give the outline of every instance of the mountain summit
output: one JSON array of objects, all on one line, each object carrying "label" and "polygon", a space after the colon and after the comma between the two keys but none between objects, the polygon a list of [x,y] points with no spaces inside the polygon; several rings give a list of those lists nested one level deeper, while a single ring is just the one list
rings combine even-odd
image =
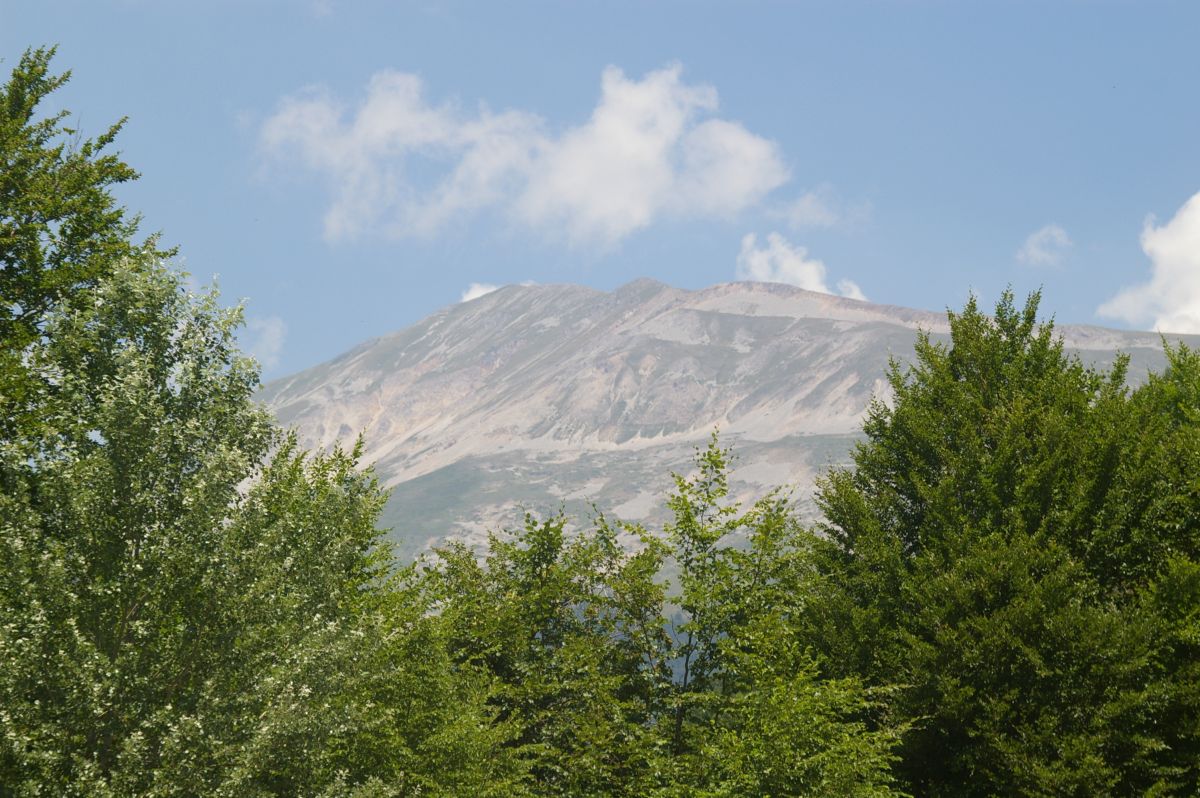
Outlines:
[{"label": "mountain summit", "polygon": [[[331,361],[266,385],[260,396],[284,424],[296,427],[305,446],[328,446],[366,435],[366,457],[393,492],[383,520],[407,555],[448,536],[479,542],[487,531],[519,522],[523,512],[589,514],[591,505],[627,520],[653,521],[673,471],[687,468],[693,451],[716,427],[737,456],[731,489],[743,499],[777,486],[791,486],[802,513],[810,514],[813,477],[845,460],[871,398],[885,398],[888,357],[908,358],[919,328],[943,338],[948,330],[946,315],[847,299],[779,284],[740,282],[690,292],[644,278],[609,292],[573,285],[508,286],[445,309],[406,329],[365,343]],[[1057,331],[1086,362],[1107,365],[1119,350],[1130,354],[1132,379],[1164,364],[1159,335],[1066,325]]]}]

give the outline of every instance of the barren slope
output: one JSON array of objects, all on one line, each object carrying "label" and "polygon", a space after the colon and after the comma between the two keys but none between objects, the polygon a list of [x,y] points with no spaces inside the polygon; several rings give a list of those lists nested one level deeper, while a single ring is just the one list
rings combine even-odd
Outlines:
[{"label": "barren slope", "polygon": [[[366,433],[367,456],[394,492],[384,519],[407,554],[450,534],[477,541],[488,530],[518,522],[522,511],[587,513],[590,503],[629,520],[653,521],[673,470],[686,469],[693,449],[717,426],[739,456],[733,488],[746,499],[778,485],[793,486],[802,512],[811,513],[812,478],[832,464],[844,462],[868,402],[884,391],[883,377],[889,356],[908,357],[919,327],[942,337],[947,329],[945,315],[850,300],[776,284],[731,283],[699,291],[682,290],[641,279],[610,293],[576,286],[508,286],[473,301],[448,307],[410,328],[366,343],[329,362],[265,386],[261,396],[285,425],[297,427],[306,446],[325,446]],[[1133,379],[1162,364],[1159,336],[1089,327],[1062,327],[1066,344],[1089,362],[1109,363],[1118,349],[1131,354]]]}]

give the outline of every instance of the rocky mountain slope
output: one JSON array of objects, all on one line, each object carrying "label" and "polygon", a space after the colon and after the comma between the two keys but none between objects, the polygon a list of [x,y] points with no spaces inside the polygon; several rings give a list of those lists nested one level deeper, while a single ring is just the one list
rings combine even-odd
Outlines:
[{"label": "rocky mountain slope", "polygon": [[[732,487],[738,496],[751,499],[778,485],[790,487],[801,512],[811,516],[813,479],[832,465],[845,462],[870,399],[884,395],[888,357],[908,358],[919,327],[941,338],[947,331],[945,315],[850,300],[776,284],[732,283],[692,292],[641,279],[609,293],[572,285],[508,286],[475,300],[445,308],[412,327],[362,344],[334,360],[264,386],[261,399],[310,446],[327,446],[366,434],[366,456],[393,492],[383,520],[406,555],[451,535],[478,543],[488,531],[519,523],[525,509],[542,515],[560,509],[585,519],[594,505],[609,515],[652,524],[662,518],[662,499],[671,486],[670,472],[688,469],[690,457],[716,427],[737,456]],[[1131,354],[1134,381],[1164,363],[1159,335],[1070,326],[1059,328],[1067,346],[1088,362],[1108,364],[1119,350]]]}]

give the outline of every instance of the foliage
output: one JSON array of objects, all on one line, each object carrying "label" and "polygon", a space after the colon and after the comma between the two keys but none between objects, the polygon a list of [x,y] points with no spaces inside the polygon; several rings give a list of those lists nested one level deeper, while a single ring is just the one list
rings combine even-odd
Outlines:
[{"label": "foliage", "polygon": [[1200,705],[1196,698],[1195,577],[1200,546],[1197,523],[1197,355],[1185,349],[1169,350],[1170,369],[1130,395],[1122,361],[1109,373],[1097,373],[1064,354],[1050,324],[1036,324],[1037,295],[1019,309],[1007,293],[989,319],[971,301],[961,315],[952,314],[949,346],[920,337],[913,367],[891,366],[892,401],[872,406],[852,469],[834,470],[820,489],[827,541],[817,547],[824,587],[808,609],[809,636],[835,674],[859,675],[872,685],[901,684],[891,708],[914,726],[901,745],[898,771],[915,794],[937,796],[1053,794],[1057,795],[1192,794],[1200,785]]},{"label": "foliage", "polygon": [[69,73],[55,75],[49,70],[54,48],[26,50],[0,92],[0,425],[36,423],[37,415],[29,410],[45,387],[29,380],[21,357],[25,347],[40,335],[49,312],[83,295],[79,289],[92,286],[121,260],[148,246],[133,243],[137,220],[127,218],[110,193],[110,187],[135,179],[136,173],[116,156],[103,152],[112,144],[124,121],[119,121],[95,139],[84,139],[68,123],[68,111],[38,119],[38,108],[50,94],[68,81]]},{"label": "foliage", "polygon": [[[194,300],[179,285],[180,278],[151,260],[130,262],[97,284],[90,306],[49,316],[45,340],[27,352],[33,370],[57,390],[34,439],[6,443],[4,453],[37,452],[9,465],[16,478],[4,494],[0,543],[0,716],[0,781],[16,795],[295,795],[364,772],[355,764],[382,755],[383,743],[414,735],[423,743],[463,720],[447,713],[399,715],[400,695],[419,673],[429,677],[418,705],[473,698],[413,644],[431,634],[402,593],[385,589],[391,562],[376,544],[375,519],[384,498],[370,475],[358,470],[357,453],[303,454],[289,438],[279,438],[250,397],[258,381],[251,362],[237,354],[231,335],[239,313],[217,309],[214,296]],[[461,752],[456,768],[475,767],[468,752]],[[380,714],[373,704],[384,696],[394,709]],[[390,773],[400,783],[417,775]],[[421,719],[425,733],[406,725]]]},{"label": "foliage", "polygon": [[0,663],[0,795],[400,795],[498,791],[522,773],[496,742],[505,735],[485,703],[490,682],[426,651],[445,649],[420,593],[404,586],[374,526],[385,495],[354,452],[304,453],[251,400],[259,382],[255,364],[238,352],[234,336],[241,310],[221,310],[215,294],[193,295],[150,243],[133,243],[134,227],[115,206],[108,187],[134,175],[117,159],[99,154],[117,128],[92,142],[55,141],[72,135],[61,115],[37,122],[34,107],[66,79],[49,75],[50,49],[26,52],[5,88],[0,144],[5,165],[0,194],[0,378]]},{"label": "foliage", "polygon": [[873,405],[852,468],[831,471],[818,495],[826,518],[819,535],[798,525],[785,498],[774,492],[744,509],[729,497],[729,454],[714,437],[666,500],[671,521],[656,532],[599,516],[585,534],[558,515],[491,538],[484,553],[451,544],[421,563],[399,567],[375,526],[386,495],[354,450],[306,453],[253,403],[258,370],[234,343],[241,309],[222,310],[214,292],[195,296],[152,241],[140,243],[109,189],[135,175],[117,157],[102,154],[121,125],[85,142],[58,116],[37,120],[36,107],[67,78],[48,71],[53,49],[26,52],[3,90],[0,124],[0,677],[0,796],[734,796],[1042,795],[1196,794],[1200,786],[1200,353],[1168,346],[1168,370],[1130,392],[1123,360],[1108,374],[1083,368],[1036,318],[1036,295],[1020,310],[1007,293],[990,319],[971,302],[952,322],[949,346],[920,337],[914,366],[890,368],[891,401]]},{"label": "foliage", "polygon": [[679,579],[678,603],[682,616],[673,636],[677,676],[671,701],[670,762],[671,782],[659,790],[664,795],[743,796],[747,795],[892,796],[891,751],[901,730],[887,725],[870,732],[863,722],[875,701],[854,678],[827,680],[799,637],[799,619],[813,589],[812,535],[797,524],[785,499],[775,493],[761,499],[744,512],[728,499],[729,451],[719,447],[715,432],[709,446],[697,455],[697,474],[691,480],[676,475],[676,490],[667,503],[674,517],[665,530]]},{"label": "foliage", "polygon": [[[816,668],[789,636],[786,617],[766,605],[800,587],[795,528],[775,499],[742,516],[725,506],[725,460],[713,440],[696,480],[678,479],[674,524],[664,537],[599,518],[594,535],[568,536],[565,518],[533,521],[513,539],[496,537],[482,562],[463,547],[449,547],[430,568],[400,568],[380,543],[376,520],[385,496],[355,450],[307,454],[253,403],[258,370],[235,346],[240,309],[222,310],[214,293],[192,295],[152,242],[134,243],[135,229],[109,191],[135,173],[104,150],[121,126],[82,143],[59,115],[36,120],[37,105],[67,79],[49,72],[52,49],[26,52],[5,88],[0,203],[0,372],[5,421],[0,429],[0,694],[0,794],[28,796],[356,796],[461,795],[832,794],[858,776],[881,786],[891,738],[860,727],[867,698],[851,681],[818,685]],[[682,640],[667,633],[667,587],[658,576],[669,559],[681,573]],[[760,532],[749,560],[729,544],[749,528]],[[630,533],[640,541],[636,553],[624,548]]]},{"label": "foliage", "polygon": [[[531,517],[513,541],[493,537],[482,563],[461,544],[441,550],[428,575],[459,662],[484,666],[500,683],[493,704],[520,732],[513,742],[530,762],[534,793],[548,795],[748,796],[752,795],[891,796],[889,766],[897,729],[867,730],[864,721],[875,700],[853,679],[822,680],[817,665],[797,639],[797,618],[810,588],[810,536],[792,520],[786,502],[773,494],[744,512],[727,500],[727,454],[714,439],[697,457],[697,474],[678,477],[668,504],[674,519],[659,535],[600,516],[589,534],[568,536],[562,516],[539,522]],[[673,591],[659,576],[665,572],[677,573],[678,589]]]},{"label": "foliage", "polygon": [[662,648],[662,628],[653,612],[662,591],[653,584],[655,549],[627,557],[609,528],[592,537],[567,539],[562,516],[538,522],[531,518],[515,541],[493,538],[485,560],[478,562],[473,552],[460,544],[443,549],[427,585],[441,611],[453,657],[464,665],[482,667],[497,680],[492,702],[501,717],[518,731],[512,744],[529,763],[539,794],[566,795],[623,794],[622,786],[645,753],[646,733],[644,726],[665,662],[653,658]]}]

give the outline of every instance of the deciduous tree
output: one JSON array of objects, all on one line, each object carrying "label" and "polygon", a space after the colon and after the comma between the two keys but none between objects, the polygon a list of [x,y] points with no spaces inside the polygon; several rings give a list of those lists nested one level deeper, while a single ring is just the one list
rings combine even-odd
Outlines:
[{"label": "deciduous tree", "polygon": [[1126,386],[1125,361],[1101,373],[1066,355],[1050,324],[1038,325],[1036,294],[1021,308],[1006,294],[989,318],[971,301],[962,314],[950,314],[951,342],[943,346],[921,335],[913,366],[890,368],[891,401],[872,406],[852,467],[833,471],[819,490],[827,540],[817,547],[824,588],[808,608],[809,639],[835,674],[862,676],[870,685],[900,684],[892,709],[914,726],[902,742],[899,771],[914,793],[928,796],[1193,794],[1200,785],[1195,667],[1196,569],[1200,546],[1196,481],[1197,357],[1186,349],[1169,350],[1170,369],[1131,394]]}]

